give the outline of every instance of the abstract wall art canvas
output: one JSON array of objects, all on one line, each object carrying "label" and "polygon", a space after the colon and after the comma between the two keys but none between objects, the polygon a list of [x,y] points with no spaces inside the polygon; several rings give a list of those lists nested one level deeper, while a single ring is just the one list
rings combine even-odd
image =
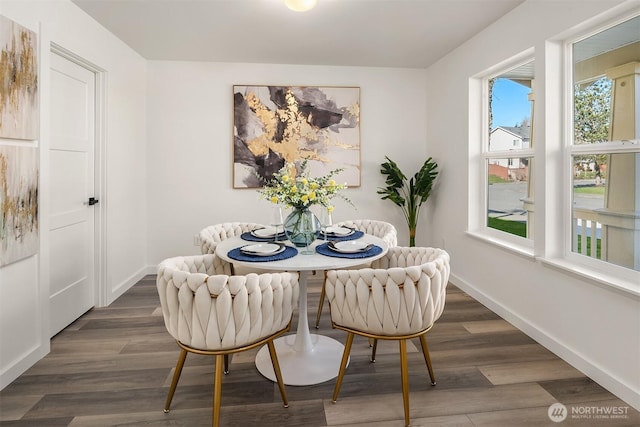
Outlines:
[{"label": "abstract wall art canvas", "polygon": [[31,140],[38,140],[39,122],[37,40],[36,33],[0,15],[0,138]]},{"label": "abstract wall art canvas", "polygon": [[38,161],[38,150],[34,147],[24,147],[0,145],[0,266],[6,265],[35,254],[38,249],[38,176],[39,172]]},{"label": "abstract wall art canvas", "polygon": [[360,186],[360,89],[356,87],[261,86],[233,86],[234,113],[233,188],[259,188],[287,163],[299,163],[304,159],[308,160],[307,166],[311,176],[320,176],[340,167],[344,169],[335,179],[339,182],[346,182],[348,186]]}]

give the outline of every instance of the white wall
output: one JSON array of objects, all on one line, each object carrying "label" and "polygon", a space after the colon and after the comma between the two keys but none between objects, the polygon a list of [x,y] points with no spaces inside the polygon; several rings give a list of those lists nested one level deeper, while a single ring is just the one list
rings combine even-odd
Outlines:
[{"label": "white wall", "polygon": [[[378,187],[385,183],[379,169],[387,154],[408,174],[414,175],[426,158],[426,70],[248,64],[151,61],[148,65],[148,189],[149,205],[148,240],[149,262],[154,265],[166,257],[200,252],[193,242],[193,236],[208,225],[231,221],[268,222],[268,203],[259,199],[254,189],[232,189],[233,85],[284,85],[359,86],[361,91],[361,146],[362,186],[348,189],[345,194],[354,202],[357,210],[344,203],[337,203],[334,220],[365,218],[389,221],[398,228],[400,244],[408,244],[408,231],[400,209],[388,201],[382,201],[376,193]],[[427,243],[426,220],[419,225],[417,244]]]},{"label": "white wall", "polygon": [[49,351],[48,304],[49,291],[48,216],[49,209],[48,176],[49,81],[50,43],[54,42],[107,72],[107,121],[104,162],[106,179],[104,193],[96,193],[106,217],[105,227],[106,261],[102,296],[107,305],[143,275],[146,267],[146,147],[145,97],[146,81],[146,61],[102,27],[68,0],[32,1],[1,0],[0,13],[37,33],[40,46],[40,115],[41,119],[40,140],[34,144],[40,146],[40,247],[39,254],[0,268],[0,388],[4,387]]},{"label": "white wall", "polygon": [[[547,62],[551,52],[547,41],[621,2],[602,1],[548,2],[528,1],[428,69],[427,137],[430,154],[439,159],[443,167],[443,175],[434,201],[435,213],[431,217],[429,232],[435,242],[443,242],[452,259],[452,281],[534,338],[633,406],[640,409],[640,303],[637,296],[552,268],[533,257],[522,256],[466,234],[470,210],[479,209],[477,198],[464,196],[478,184],[479,167],[460,167],[460,159],[478,158],[480,137],[471,131],[480,114],[469,108],[470,101],[479,108],[478,100],[470,96],[470,78],[519,53],[533,47],[536,52],[536,135],[537,155],[545,144],[559,144],[549,120],[559,122],[561,98],[544,75],[545,66],[554,71],[554,65]],[[555,193],[543,201],[544,189],[557,188],[557,182],[547,182],[544,173],[536,173],[536,254],[544,254],[538,249],[552,230],[544,230],[545,206],[552,211],[558,200]],[[550,167],[558,163],[555,159],[539,159],[535,162]],[[622,6],[628,11],[629,5],[637,7],[638,1]]]}]

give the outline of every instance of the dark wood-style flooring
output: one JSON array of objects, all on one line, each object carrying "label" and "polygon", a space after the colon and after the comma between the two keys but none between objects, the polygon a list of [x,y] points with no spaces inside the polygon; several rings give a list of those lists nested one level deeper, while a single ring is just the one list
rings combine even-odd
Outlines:
[{"label": "dark wood-style flooring", "polygon": [[[211,424],[213,358],[189,354],[169,414],[162,411],[179,349],[166,331],[160,311],[154,276],[147,276],[109,307],[91,310],[54,338],[50,354],[0,392],[0,426],[71,426],[75,427],[134,426],[206,426]],[[409,366],[412,426],[639,426],[639,413],[460,290],[450,284],[444,313],[427,337],[437,382],[435,388],[430,385],[427,370],[416,343],[410,343]],[[380,342],[376,363],[370,363],[368,341],[356,336],[349,365],[337,404],[331,402],[335,379],[315,386],[286,387],[291,407],[284,409],[276,385],[259,374],[253,362],[257,350],[238,354],[232,359],[230,375],[224,376],[221,417],[221,425],[274,427],[289,426],[342,426],[391,427],[404,425],[397,342]],[[311,325],[315,318],[320,286],[320,275],[311,278],[309,285],[309,316]],[[560,424],[551,421],[548,415],[550,404],[562,402],[570,412],[568,418]],[[345,342],[345,332],[332,329],[326,303],[320,332]],[[585,411],[610,411],[613,407],[626,411],[626,415],[588,417]],[[571,414],[573,409],[581,411],[580,417]]]}]

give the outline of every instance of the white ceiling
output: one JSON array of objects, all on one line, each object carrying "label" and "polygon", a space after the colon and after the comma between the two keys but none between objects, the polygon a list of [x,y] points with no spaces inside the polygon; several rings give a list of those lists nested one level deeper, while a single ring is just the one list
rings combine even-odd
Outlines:
[{"label": "white ceiling", "polygon": [[514,8],[525,0],[319,0],[315,9],[304,13],[289,11],[282,0],[71,0],[145,58],[151,60],[171,60],[357,66],[425,68],[433,63]]}]

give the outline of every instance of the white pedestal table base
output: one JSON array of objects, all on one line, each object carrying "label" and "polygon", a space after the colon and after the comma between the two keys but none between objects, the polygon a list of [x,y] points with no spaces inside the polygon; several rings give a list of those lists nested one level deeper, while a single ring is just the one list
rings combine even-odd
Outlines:
[{"label": "white pedestal table base", "polygon": [[[286,385],[299,386],[318,384],[337,377],[344,348],[343,344],[332,338],[321,335],[311,334],[312,350],[296,351],[294,347],[295,335],[287,335],[274,340],[277,355],[283,377],[283,381]],[[259,351],[256,357],[256,367],[263,376],[275,382],[275,375],[267,346],[263,346]]]}]

